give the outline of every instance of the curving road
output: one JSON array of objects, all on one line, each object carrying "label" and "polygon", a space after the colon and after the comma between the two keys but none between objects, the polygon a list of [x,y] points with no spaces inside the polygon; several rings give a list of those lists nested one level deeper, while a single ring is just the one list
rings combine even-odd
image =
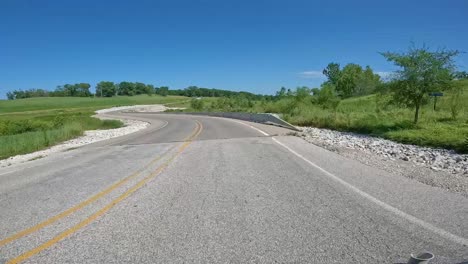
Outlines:
[{"label": "curving road", "polygon": [[19,166],[0,170],[0,262],[52,263],[333,263],[406,263],[410,254],[427,250],[437,255],[433,263],[461,263],[468,260],[468,199],[463,197],[370,167],[307,143],[298,137],[287,136],[288,130],[276,127],[219,118],[163,114],[112,113],[111,116],[124,116],[151,122],[151,127],[137,133],[57,154]]}]

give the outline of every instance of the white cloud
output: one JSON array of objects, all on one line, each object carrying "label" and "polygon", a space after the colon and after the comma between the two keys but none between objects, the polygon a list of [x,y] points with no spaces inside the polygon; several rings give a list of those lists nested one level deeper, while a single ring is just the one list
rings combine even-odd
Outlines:
[{"label": "white cloud", "polygon": [[317,71],[311,70],[313,71],[304,71],[299,73],[299,77],[300,76],[303,78],[323,78],[325,77],[322,72],[323,71]]}]

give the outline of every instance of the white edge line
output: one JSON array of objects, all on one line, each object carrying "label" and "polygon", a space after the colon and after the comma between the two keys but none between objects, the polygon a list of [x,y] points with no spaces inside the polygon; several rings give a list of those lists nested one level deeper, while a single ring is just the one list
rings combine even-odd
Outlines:
[{"label": "white edge line", "polygon": [[237,120],[232,119],[228,119],[234,122],[242,124],[251,128],[257,131],[266,136],[269,136],[269,134],[262,130],[251,125]]},{"label": "white edge line", "polygon": [[384,202],[361,190],[356,187],[324,169],[307,159],[303,156],[284,144],[279,141],[275,138],[272,138],[275,142],[306,162],[310,165],[314,167],[322,172],[329,177],[348,188],[381,207],[390,212],[396,214],[396,215],[422,227],[439,235],[447,239],[460,244],[464,245],[468,245],[468,239],[455,235],[449,232],[437,227],[418,218],[402,211]]},{"label": "white edge line", "polygon": [[[468,245],[468,239],[458,236],[435,226],[416,217],[412,215],[406,213],[386,203],[363,191],[359,189],[353,185],[343,180],[337,176],[329,172],[306,158],[292,149],[276,139],[272,137],[273,141],[286,149],[293,154],[309,164],[322,172],[327,176],[355,192],[365,198],[381,207],[386,210],[412,223],[420,226],[428,230],[456,243],[464,245]],[[243,124],[252,128],[267,136],[269,135],[260,129],[239,121],[233,120],[234,121]]]},{"label": "white edge line", "polygon": [[264,131],[249,124],[244,122],[248,122],[250,121],[245,121],[243,122],[239,120],[227,117],[210,116],[206,116],[200,115],[202,117],[206,118],[210,118],[226,120],[237,123],[250,127],[252,129],[253,129],[266,136],[270,136],[269,134]]}]

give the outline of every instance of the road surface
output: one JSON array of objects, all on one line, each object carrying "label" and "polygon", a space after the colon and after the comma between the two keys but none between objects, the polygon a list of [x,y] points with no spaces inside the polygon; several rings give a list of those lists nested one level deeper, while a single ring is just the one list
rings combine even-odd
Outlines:
[{"label": "road surface", "polygon": [[287,136],[288,130],[276,127],[220,118],[162,114],[114,114],[152,122],[148,129],[129,135],[61,153],[13,167],[0,169],[0,263],[273,263],[406,263],[410,254],[427,250],[437,255],[433,263],[461,263],[468,260],[468,198],[367,166],[310,144],[297,137]]}]

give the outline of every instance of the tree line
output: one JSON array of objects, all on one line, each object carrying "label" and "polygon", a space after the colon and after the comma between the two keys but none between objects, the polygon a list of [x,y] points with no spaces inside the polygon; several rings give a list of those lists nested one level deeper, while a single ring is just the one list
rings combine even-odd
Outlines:
[{"label": "tree line", "polygon": [[76,97],[88,97],[92,95],[92,94],[89,90],[91,86],[89,83],[79,83],[75,84],[66,84],[61,86],[57,86],[57,87],[54,91],[50,91],[43,89],[37,89],[17,90],[11,91],[6,94],[9,100],[29,98],[36,97],[63,97],[67,96]]},{"label": "tree line", "polygon": [[154,94],[163,96],[174,95],[193,97],[228,97],[241,96],[253,100],[258,100],[265,97],[271,98],[274,96],[263,95],[240,91],[241,92],[219,89],[207,88],[203,88],[195,86],[190,86],[184,89],[171,89],[167,86],[156,87],[151,84],[147,84],[139,82],[132,82],[124,81],[119,83],[115,83],[110,81],[102,81],[96,84],[94,95],[90,90],[91,84],[87,83],[68,84],[57,86],[55,90],[51,91],[43,89],[37,89],[17,90],[11,91],[6,94],[8,99],[11,100],[38,97],[88,97],[92,96],[101,97],[124,96],[131,96],[143,94],[152,95]]},{"label": "tree line", "polygon": [[190,86],[184,89],[171,89],[167,86],[156,87],[152,85],[146,85],[142,83],[121,82],[117,84],[103,80],[96,85],[96,96],[110,97],[117,95],[124,95],[131,96],[141,94],[146,94],[150,95],[155,94],[163,96],[171,95],[176,96],[199,97],[226,97],[241,96],[253,100],[258,100],[267,97],[273,98],[273,96],[264,95],[241,91],[234,91],[210,88],[205,88],[194,86]]},{"label": "tree line", "polygon": [[234,91],[217,89],[209,88],[202,88],[195,86],[190,86],[184,89],[174,90],[170,90],[169,93],[171,95],[175,95],[191,97],[232,97],[239,96],[251,100],[259,100],[263,98],[268,98],[272,100],[273,96],[250,93],[251,92],[239,91],[240,92]]}]

